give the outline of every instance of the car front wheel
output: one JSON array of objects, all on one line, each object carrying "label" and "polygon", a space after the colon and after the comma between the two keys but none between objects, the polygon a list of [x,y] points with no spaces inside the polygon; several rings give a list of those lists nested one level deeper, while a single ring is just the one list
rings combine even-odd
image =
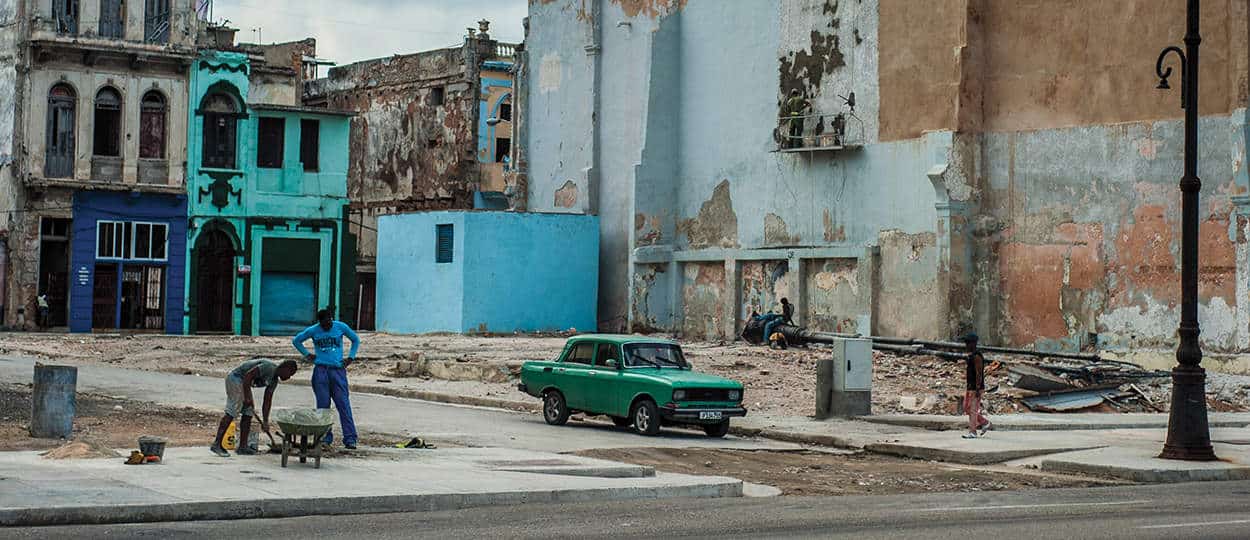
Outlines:
[{"label": "car front wheel", "polygon": [[708,424],[703,426],[704,431],[709,437],[718,438],[724,437],[729,431],[729,421],[726,420],[716,424]]},{"label": "car front wheel", "polygon": [[653,436],[659,433],[661,426],[661,419],[657,405],[652,400],[644,400],[639,402],[635,405],[631,414],[631,418],[635,429],[641,434],[649,436]]},{"label": "car front wheel", "polygon": [[551,425],[564,425],[568,420],[571,412],[568,408],[563,395],[558,391],[552,390],[544,393],[544,401],[543,410],[544,420]]}]

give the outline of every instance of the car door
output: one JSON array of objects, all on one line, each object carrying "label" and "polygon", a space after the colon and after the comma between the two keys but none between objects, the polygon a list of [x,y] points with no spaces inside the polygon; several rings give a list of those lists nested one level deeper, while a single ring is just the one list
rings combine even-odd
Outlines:
[{"label": "car door", "polygon": [[619,384],[621,376],[619,347],[615,344],[602,342],[597,344],[595,358],[591,367],[587,372],[587,382],[585,386],[587,392],[588,412],[593,412],[618,416],[623,416],[628,414],[620,411],[619,398]]},{"label": "car door", "polygon": [[587,400],[589,395],[587,391],[588,373],[593,359],[595,343],[591,341],[582,341],[572,345],[562,361],[555,369],[555,385],[564,395],[566,404],[570,409],[579,410],[585,410],[588,405]]}]

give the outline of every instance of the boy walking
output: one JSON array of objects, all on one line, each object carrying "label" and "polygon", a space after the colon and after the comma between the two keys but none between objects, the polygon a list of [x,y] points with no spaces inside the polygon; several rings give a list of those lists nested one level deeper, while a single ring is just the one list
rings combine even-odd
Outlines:
[{"label": "boy walking", "polygon": [[[347,324],[334,320],[330,310],[322,309],[317,314],[318,324],[309,327],[295,336],[292,342],[295,348],[307,359],[315,363],[311,384],[315,395],[317,408],[329,408],[332,401],[338,411],[344,446],[348,449],[356,449],[357,437],[349,399],[349,391],[346,368],[354,362],[361,340]],[[352,346],[345,360],[343,353],[343,337],[350,339]],[[309,352],[304,346],[304,342],[313,339],[315,354]],[[327,432],[324,441],[328,445],[333,442],[332,430]]]},{"label": "boy walking", "polygon": [[967,347],[968,355],[966,359],[966,391],[964,401],[964,410],[969,419],[969,432],[961,437],[968,439],[976,438],[993,429],[992,423],[984,416],[982,406],[982,399],[985,386],[984,381],[984,358],[977,348],[978,336],[974,333],[970,333],[961,338]]}]

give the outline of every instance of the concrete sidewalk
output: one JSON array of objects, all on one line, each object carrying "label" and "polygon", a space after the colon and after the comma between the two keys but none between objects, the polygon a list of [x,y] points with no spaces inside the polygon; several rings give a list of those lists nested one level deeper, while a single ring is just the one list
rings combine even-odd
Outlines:
[{"label": "concrete sidewalk", "polygon": [[23,526],[269,518],[302,516],[448,510],[503,504],[606,501],[684,497],[734,497],[743,495],[743,483],[737,479],[657,473],[651,468],[572,456],[508,449],[442,449],[428,450],[368,449],[368,457],[345,456],[323,459],[320,470],[294,460],[282,469],[277,455],[218,458],[203,448],[169,448],[163,464],[126,466],[122,459],[46,460],[34,452],[0,453],[0,526]]}]

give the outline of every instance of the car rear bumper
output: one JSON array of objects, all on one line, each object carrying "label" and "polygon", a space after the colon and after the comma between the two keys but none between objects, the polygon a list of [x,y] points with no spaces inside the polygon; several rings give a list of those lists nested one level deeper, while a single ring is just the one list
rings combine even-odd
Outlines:
[{"label": "car rear bumper", "polygon": [[[747,410],[743,407],[710,407],[688,408],[677,408],[669,405],[660,408],[661,416],[666,420],[685,423],[716,423],[729,418],[746,416]],[[721,413],[721,419],[701,419],[701,413],[715,413],[717,412]]]}]

